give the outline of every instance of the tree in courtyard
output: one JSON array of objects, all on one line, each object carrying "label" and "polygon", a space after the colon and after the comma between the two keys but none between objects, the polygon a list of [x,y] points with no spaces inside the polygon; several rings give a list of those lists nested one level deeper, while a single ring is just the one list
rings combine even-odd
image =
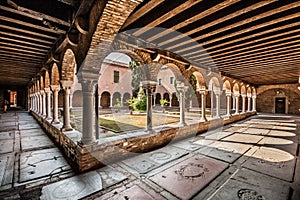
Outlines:
[{"label": "tree in courtyard", "polygon": [[135,97],[137,97],[138,91],[139,93],[139,88],[141,80],[141,72],[139,68],[137,66],[135,61],[133,60],[132,59],[129,63],[129,68],[131,69],[132,75],[132,81],[131,83],[133,95]]}]

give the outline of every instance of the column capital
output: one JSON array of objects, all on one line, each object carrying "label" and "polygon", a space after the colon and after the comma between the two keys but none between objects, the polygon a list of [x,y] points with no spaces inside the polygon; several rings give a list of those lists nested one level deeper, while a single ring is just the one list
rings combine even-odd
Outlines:
[{"label": "column capital", "polygon": [[39,91],[40,95],[44,95],[45,93],[45,91],[43,90],[41,90]]},{"label": "column capital", "polygon": [[253,99],[256,99],[256,96],[252,96]]},{"label": "column capital", "polygon": [[204,89],[199,89],[198,92],[203,95],[207,95],[208,94],[208,90]]},{"label": "column capital", "polygon": [[54,92],[55,91],[59,91],[60,90],[60,86],[58,85],[50,85],[51,90]]},{"label": "column capital", "polygon": [[49,88],[44,88],[45,93],[50,93],[51,91],[51,89]]},{"label": "column capital", "polygon": [[241,94],[242,98],[246,98],[248,96],[245,94]]},{"label": "column capital", "polygon": [[240,95],[240,93],[234,93],[233,96],[235,97],[239,97]]},{"label": "column capital", "polygon": [[222,93],[222,91],[220,90],[214,90],[213,93],[214,91],[215,95],[221,95]]},{"label": "column capital", "polygon": [[97,80],[82,80],[80,81],[82,88],[82,92],[85,93],[94,93],[95,87],[96,82],[97,84]]},{"label": "column capital", "polygon": [[67,88],[70,89],[73,84],[73,81],[63,80],[60,81],[60,82],[63,89]]},{"label": "column capital", "polygon": [[157,84],[157,82],[153,81],[142,81],[142,88],[145,89],[149,89],[153,92],[154,92]]},{"label": "column capital", "polygon": [[226,96],[230,96],[228,97],[232,96],[232,94],[229,90],[229,92],[225,92]]}]

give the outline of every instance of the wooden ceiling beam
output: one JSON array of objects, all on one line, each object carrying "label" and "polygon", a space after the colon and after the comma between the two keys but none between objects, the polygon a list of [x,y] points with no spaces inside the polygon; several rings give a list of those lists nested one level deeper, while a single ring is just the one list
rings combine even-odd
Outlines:
[{"label": "wooden ceiling beam", "polygon": [[22,58],[15,58],[5,57],[1,57],[0,59],[0,63],[3,62],[12,63],[21,64],[36,65],[41,65],[41,61],[25,60]]},{"label": "wooden ceiling beam", "polygon": [[38,12],[31,10],[30,9],[19,6],[17,6],[17,10],[3,6],[0,5],[0,9],[13,13],[21,15],[35,19],[41,21],[47,20],[50,21],[69,27],[71,25],[70,23],[65,21],[48,15]]},{"label": "wooden ceiling beam", "polygon": [[126,28],[128,26],[140,18],[145,15],[156,7],[158,6],[166,0],[156,0],[154,1],[150,1],[147,3],[142,7],[134,13],[128,17],[123,26],[122,29]]},{"label": "wooden ceiling beam", "polygon": [[[248,39],[252,39],[250,38],[261,36],[261,35],[277,31],[287,29],[285,28],[289,28],[300,25],[300,22],[296,22],[296,23],[289,24],[281,27],[276,27],[278,28],[271,29],[261,32],[244,37],[241,37],[237,39],[217,45],[210,47],[205,48],[205,50],[201,49],[190,53],[188,53],[182,55],[189,56],[192,58],[197,57],[197,55],[193,56],[195,54],[200,54],[204,52],[208,51],[215,48],[230,44],[237,42],[239,42]],[[209,53],[214,53],[214,51],[213,51]],[[241,44],[243,44],[242,42]],[[247,48],[246,46],[245,48]]]},{"label": "wooden ceiling beam", "polygon": [[[29,53],[31,55],[42,55],[43,57],[46,56],[46,53],[44,53],[33,51],[16,48],[13,48],[5,46],[0,46],[0,51],[3,50],[11,50],[15,52],[20,52]],[[24,55],[26,55],[25,53]]]},{"label": "wooden ceiling beam", "polygon": [[1,37],[0,35],[0,39],[7,41],[15,42],[16,43],[21,44],[25,44],[38,47],[40,48],[49,49],[50,47],[51,46],[47,46],[34,43],[24,41],[20,40],[13,39],[9,38]]},{"label": "wooden ceiling beam", "polygon": [[22,29],[13,27],[11,26],[1,25],[0,23],[0,28],[9,29],[7,30],[17,31],[19,32],[28,34],[41,37],[47,38],[52,40],[56,40],[58,38],[56,37],[44,34],[42,34],[35,32]]},{"label": "wooden ceiling beam", "polygon": [[24,26],[25,26],[39,30],[40,30],[53,33],[58,34],[65,34],[66,32],[66,31],[56,28],[52,29],[30,23],[26,22],[11,18],[3,16],[1,16],[1,20],[16,24],[18,24]]},{"label": "wooden ceiling beam", "polygon": [[[243,25],[253,22],[257,20],[265,18],[269,16],[274,15],[274,13],[282,12],[300,6],[300,2],[296,2],[291,4],[283,6],[279,8],[272,10],[263,13],[246,19],[238,22],[216,30],[206,34],[201,35],[197,37],[193,38],[193,40],[197,41],[226,31],[237,27]],[[295,13],[295,14],[290,15],[279,18],[263,23],[256,25],[246,29],[229,34],[210,40],[206,41],[201,44],[201,46],[207,45],[212,43],[232,37],[264,27],[278,23],[284,21],[298,17],[299,17],[299,13]],[[181,43],[171,48],[171,50],[180,46],[190,43],[190,41],[185,42]],[[184,50],[184,49],[180,51],[178,52],[183,52]]]},{"label": "wooden ceiling beam", "polygon": [[45,53],[49,51],[45,49],[43,49],[31,47],[25,45],[11,44],[13,43],[1,42],[0,40],[0,45],[3,46],[13,47],[17,47],[21,49],[25,49],[32,50],[40,52],[45,52]]},{"label": "wooden ceiling beam", "polygon": [[[218,19],[203,25],[198,27],[199,28],[192,29],[192,30],[175,37],[170,38],[169,40],[165,40],[165,41],[158,44],[158,46],[162,46],[180,39],[193,34],[200,31],[204,30],[210,27],[218,24],[236,17],[240,15],[244,14],[259,8],[271,3],[272,3],[277,0],[273,0],[269,1],[261,1],[257,3],[243,9],[237,11]],[[185,26],[181,26],[175,27],[175,26],[170,29],[175,30],[177,30]],[[162,34],[158,34],[162,36],[159,37],[165,36]]]},{"label": "wooden ceiling beam", "polygon": [[39,59],[44,57],[35,56],[33,56],[27,55],[25,58],[24,55],[25,54],[15,53],[12,55],[12,53],[8,51],[6,51],[0,50],[1,59],[2,58],[9,57],[16,58],[20,58],[26,60],[33,60],[40,61],[43,59]]},{"label": "wooden ceiling beam", "polygon": [[[148,24],[144,27],[140,28],[135,32],[132,34],[137,37],[141,35],[145,32],[149,30],[149,28],[155,27],[173,17],[187,9],[198,3],[202,1],[202,0],[197,1],[193,0],[188,0],[179,6],[175,8],[169,12],[165,14],[154,20]],[[239,0],[235,0],[233,1],[237,1]]]},{"label": "wooden ceiling beam", "polygon": [[[20,35],[6,32],[1,32],[0,35],[2,34],[3,35],[13,36],[13,37],[25,39],[33,41],[40,42],[46,44],[54,45],[53,44],[53,42],[39,39],[32,37]],[[0,37],[1,38],[3,38],[7,40],[14,41],[22,42],[22,40],[17,40],[5,37]],[[35,44],[34,42],[32,43],[29,44]],[[46,47],[49,48],[49,46]],[[25,44],[25,41],[24,42]]]}]

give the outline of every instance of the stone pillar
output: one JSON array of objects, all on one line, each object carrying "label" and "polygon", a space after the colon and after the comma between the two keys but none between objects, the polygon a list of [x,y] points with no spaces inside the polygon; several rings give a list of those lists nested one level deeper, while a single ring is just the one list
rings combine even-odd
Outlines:
[{"label": "stone pillar", "polygon": [[153,106],[155,106],[156,96],[154,93],[153,98]]},{"label": "stone pillar", "polygon": [[184,126],[186,125],[185,118],[185,93],[187,89],[186,85],[185,87],[183,82],[182,84],[179,80],[177,83],[177,88],[179,92],[179,101],[180,105],[179,103],[180,109],[180,119],[179,126]]},{"label": "stone pillar", "polygon": [[123,107],[123,96],[120,97],[121,106]]},{"label": "stone pillar", "polygon": [[246,103],[246,95],[244,94],[240,95],[242,96],[242,113],[245,113]]},{"label": "stone pillar", "polygon": [[201,117],[200,122],[204,122],[207,121],[206,114],[206,100],[207,90],[203,89],[200,89],[199,91],[201,95]]},{"label": "stone pillar", "polygon": [[38,115],[39,111],[39,99],[37,91],[35,94],[35,101],[36,105],[35,107],[35,111]]},{"label": "stone pillar", "polygon": [[63,109],[64,113],[63,120],[63,126],[61,130],[64,131],[69,131],[73,130],[70,124],[70,94],[72,83],[72,81],[67,81],[63,80],[61,81],[60,81],[62,86],[63,92]]},{"label": "stone pillar", "polygon": [[52,85],[50,86],[53,94],[53,119],[51,123],[53,124],[57,124],[59,123],[58,114],[58,93],[60,89],[60,86],[58,85]]},{"label": "stone pillar", "polygon": [[214,91],[214,92],[216,96],[216,113],[215,118],[220,118],[220,98],[221,92],[219,89],[218,91]]},{"label": "stone pillar", "polygon": [[111,109],[113,107],[112,103],[113,105],[113,94],[111,94],[110,99],[110,105]]},{"label": "stone pillar", "polygon": [[232,110],[235,111],[236,105],[236,100],[235,102],[236,99],[234,93],[232,96]]},{"label": "stone pillar", "polygon": [[170,96],[170,100],[169,107],[172,107],[172,93]]},{"label": "stone pillar", "polygon": [[95,81],[91,80],[81,80],[83,100],[83,106],[82,125],[82,138],[81,140],[82,144],[86,145],[90,144],[95,143],[94,127],[94,123],[95,121],[93,112],[94,108],[93,106],[94,100],[95,84],[97,83],[96,79]]},{"label": "stone pillar", "polygon": [[152,95],[155,90],[156,86],[156,82],[152,81],[142,81],[142,87],[146,90],[147,102],[147,124],[146,131],[150,132],[149,133],[153,132],[152,123]]},{"label": "stone pillar", "polygon": [[256,96],[252,96],[252,111],[256,112]]},{"label": "stone pillar", "polygon": [[50,88],[45,88],[44,91],[45,89],[46,97],[46,119],[49,120],[51,119],[51,92]]},{"label": "stone pillar", "polygon": [[42,107],[41,105],[42,109],[41,108],[42,111],[41,113],[44,118],[46,115],[46,95],[44,90],[41,90],[40,92],[42,100]]},{"label": "stone pillar", "polygon": [[[190,104],[189,107],[190,109],[192,109],[192,104],[193,104],[192,99],[190,100]],[[192,97],[191,97],[192,98]]]},{"label": "stone pillar", "polygon": [[231,92],[226,92],[226,115],[227,117],[231,116],[230,111],[230,105],[231,101],[230,103],[231,97]]},{"label": "stone pillar", "polygon": [[38,93],[39,99],[39,114],[42,115],[43,111],[43,105],[42,92],[44,91],[40,90]]},{"label": "stone pillar", "polygon": [[210,92],[211,97],[210,101],[211,99],[211,118],[215,117],[214,116],[214,112],[213,114],[214,108],[214,93],[212,89]]},{"label": "stone pillar", "polygon": [[235,94],[234,97],[235,95],[236,108],[235,107],[236,111],[235,109],[235,114],[239,114],[239,98],[240,94]]},{"label": "stone pillar", "polygon": [[70,109],[74,108],[73,107],[72,103],[73,99],[73,92],[71,92],[69,96],[69,99]]},{"label": "stone pillar", "polygon": [[248,96],[248,107],[247,112],[250,112],[251,110],[251,96]]},{"label": "stone pillar", "polygon": [[99,94],[98,97],[98,105],[100,109],[101,107],[101,94]]}]

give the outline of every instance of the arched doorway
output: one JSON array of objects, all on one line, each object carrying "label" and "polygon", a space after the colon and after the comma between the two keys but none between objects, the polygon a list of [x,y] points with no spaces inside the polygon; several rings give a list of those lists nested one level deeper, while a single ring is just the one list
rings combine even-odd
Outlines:
[{"label": "arched doorway", "polygon": [[109,92],[106,91],[101,94],[100,105],[102,108],[109,108],[110,106],[110,96],[111,96]]}]

